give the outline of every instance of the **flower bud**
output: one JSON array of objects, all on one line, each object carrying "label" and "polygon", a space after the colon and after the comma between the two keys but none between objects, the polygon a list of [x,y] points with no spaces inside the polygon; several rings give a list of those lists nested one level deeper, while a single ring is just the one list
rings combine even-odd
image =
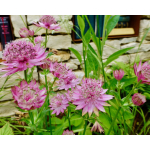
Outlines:
[{"label": "flower bud", "polygon": [[91,129],[91,132],[95,131],[93,132],[98,132],[103,133],[104,131],[100,124],[96,121]]},{"label": "flower bud", "polygon": [[121,80],[122,79],[124,75],[124,71],[121,69],[119,70],[115,70],[113,73],[114,76],[116,80]]},{"label": "flower bud", "polygon": [[146,97],[143,95],[139,93],[135,93],[132,97],[132,101],[134,104],[134,105],[138,106],[143,105],[146,101]]}]

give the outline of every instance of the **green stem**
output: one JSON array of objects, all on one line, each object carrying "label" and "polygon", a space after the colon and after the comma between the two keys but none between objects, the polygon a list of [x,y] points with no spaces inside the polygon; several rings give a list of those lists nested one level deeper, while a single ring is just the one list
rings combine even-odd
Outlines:
[{"label": "green stem", "polygon": [[47,45],[47,33],[48,29],[46,29],[46,33],[45,42],[45,49]]},{"label": "green stem", "polygon": [[116,119],[118,115],[120,110],[121,110],[121,107],[119,107],[113,121],[111,125],[107,134],[109,135],[114,125]]},{"label": "green stem", "polygon": [[68,119],[69,127],[69,131],[71,131],[71,127],[69,114],[70,111],[68,107]]},{"label": "green stem", "polygon": [[[47,93],[47,100],[46,98],[47,102],[47,108],[49,105],[49,93],[47,81],[47,76],[45,74],[45,81]],[[49,117],[50,131],[50,132],[52,136],[52,132],[51,121],[51,112],[49,110]]]},{"label": "green stem", "polygon": [[27,82],[27,70],[24,70],[24,77]]},{"label": "green stem", "polygon": [[85,124],[84,128],[83,135],[85,135],[85,133],[87,125],[88,120],[85,120]]}]

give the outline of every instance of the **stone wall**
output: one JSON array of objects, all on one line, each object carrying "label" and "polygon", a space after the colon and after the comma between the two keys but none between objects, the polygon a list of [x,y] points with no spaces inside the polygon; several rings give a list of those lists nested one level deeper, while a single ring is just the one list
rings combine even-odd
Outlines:
[{"label": "stone wall", "polygon": [[[50,59],[52,60],[56,60],[59,62],[66,63],[67,66],[74,71],[75,75],[81,79],[84,77],[84,72],[80,69],[83,67],[81,67],[79,62],[75,55],[71,52],[70,52],[68,48],[72,47],[78,50],[81,55],[82,55],[82,43],[76,43],[72,42],[71,35],[71,26],[72,28],[73,24],[71,21],[72,15],[64,16],[66,15],[60,16],[62,15],[53,15],[58,22],[60,23],[61,27],[62,28],[58,31],[53,33],[49,32],[47,47],[52,49],[56,49],[58,50],[56,54],[51,56]],[[144,34],[145,29],[149,27],[150,27],[150,19],[149,15],[143,15],[140,22],[139,36],[137,37],[123,38],[117,39],[107,40],[105,45],[104,48],[104,52],[103,59],[106,60],[110,55],[119,50],[123,48],[132,47],[130,46],[135,46],[135,48],[129,51],[125,54],[119,57],[116,61],[120,61],[125,63],[132,62],[133,62],[140,42]],[[23,78],[23,72],[19,72],[21,73],[14,74],[8,81],[5,86],[4,92],[3,90],[0,94],[1,96],[6,95],[1,99],[0,100],[0,117],[14,115],[17,110],[15,106],[17,106],[13,103],[13,99],[10,91],[10,87],[13,85],[17,85],[19,81],[15,79]],[[150,32],[149,32],[142,44],[138,53],[139,54],[141,59],[150,59]],[[14,35],[16,39],[20,39],[19,32],[20,28],[25,27],[19,15],[11,15],[11,20],[13,27],[14,31]],[[37,27],[33,25],[33,21],[34,22],[38,21],[41,16],[39,15],[34,16],[34,15],[26,15],[22,16],[28,26],[28,28],[33,30],[36,31]],[[40,71],[35,70],[34,73],[34,78],[36,78],[36,80],[40,81],[41,84],[44,83],[44,77],[41,73]],[[45,30],[43,29],[41,30],[35,34],[36,36],[41,35],[45,38]],[[52,82],[54,78],[54,76],[50,73],[48,76],[48,80]],[[1,78],[0,83],[0,88],[1,88],[6,78]],[[96,51],[96,45],[92,42],[91,41],[91,45]],[[110,65],[112,65],[113,61]],[[2,73],[0,73],[1,77]]]}]

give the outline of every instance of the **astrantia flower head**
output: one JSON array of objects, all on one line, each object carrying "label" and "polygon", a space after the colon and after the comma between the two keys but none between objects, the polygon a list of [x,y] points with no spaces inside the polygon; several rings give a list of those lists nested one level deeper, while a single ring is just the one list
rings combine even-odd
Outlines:
[{"label": "astrantia flower head", "polygon": [[46,96],[46,88],[43,88],[41,91],[39,88],[39,84],[34,80],[32,80],[29,84],[24,80],[22,80],[20,84],[20,88],[19,86],[15,86],[11,88],[11,91],[16,104],[22,109],[28,110],[35,109],[40,107],[44,104]]},{"label": "astrantia flower head", "polygon": [[76,110],[81,109],[83,108],[82,115],[86,114],[88,111],[89,115],[90,117],[93,112],[98,116],[99,114],[98,110],[105,112],[105,110],[103,106],[111,106],[105,102],[113,98],[113,97],[114,96],[105,94],[107,90],[102,88],[102,81],[94,79],[86,78],[87,79],[83,79],[82,82],[81,86],[77,86],[73,94],[73,98],[76,99],[73,103],[73,104],[78,105],[76,108]]},{"label": "astrantia flower head", "polygon": [[51,60],[47,58],[45,59],[41,62],[45,62],[41,65],[39,66],[43,69],[49,69],[51,61]]},{"label": "astrantia flower head", "polygon": [[3,55],[3,58],[1,59],[6,60],[0,64],[2,64],[6,66],[5,68],[0,69],[0,71],[2,71],[6,72],[6,71],[8,72],[1,77],[4,77],[10,75],[16,72],[26,70],[28,68],[32,68],[34,66],[40,65],[44,63],[45,62],[41,62],[46,58],[47,54],[48,53],[44,51],[46,50],[44,49],[38,45],[35,45],[35,46],[30,42],[28,42],[24,40],[19,40],[17,41],[13,41],[13,42],[6,45]]},{"label": "astrantia flower head", "polygon": [[103,133],[104,131],[100,124],[96,121],[91,129],[91,132],[95,131],[93,132],[98,132]]},{"label": "astrantia flower head", "polygon": [[113,73],[114,76],[116,80],[121,80],[122,79],[124,75],[124,71],[121,69],[119,70],[115,70]]},{"label": "astrantia flower head", "polygon": [[65,129],[62,135],[76,135],[72,132],[74,131],[70,131],[67,129],[66,131]]},{"label": "astrantia flower head", "polygon": [[53,16],[49,15],[45,15],[40,18],[38,23],[34,23],[36,26],[45,28],[51,30],[56,30],[56,32],[59,28],[60,30],[60,27],[58,23],[57,25],[55,18]]},{"label": "astrantia flower head", "polygon": [[139,93],[135,93],[132,97],[132,102],[137,106],[143,105],[146,101],[146,97],[143,95]]},{"label": "astrantia flower head", "polygon": [[138,67],[136,63],[134,65],[134,70],[135,74],[138,78],[138,83],[141,79],[142,82],[141,83],[149,84],[150,86],[150,64],[147,63],[149,62],[145,62],[142,66],[142,61],[140,61]]},{"label": "astrantia flower head", "polygon": [[39,44],[42,45],[40,44],[44,41],[43,40],[42,36],[37,36],[34,41],[36,45],[37,44]]},{"label": "astrantia flower head", "polygon": [[56,77],[60,79],[65,78],[68,76],[72,75],[72,71],[67,68],[66,65],[67,64],[64,64],[56,62],[55,63],[53,62],[50,63],[50,68],[49,68],[51,73]]},{"label": "astrantia flower head", "polygon": [[51,110],[55,110],[51,113],[54,114],[56,113],[57,116],[58,114],[59,116],[60,112],[64,113],[64,110],[68,107],[66,106],[70,106],[68,105],[68,101],[66,97],[67,96],[57,94],[57,95],[52,98],[50,102],[50,105],[49,106]]},{"label": "astrantia flower head", "polygon": [[73,94],[75,89],[73,87],[70,92],[70,90],[66,91],[68,92],[64,94],[66,95],[68,101],[72,102],[76,99],[73,98]]},{"label": "astrantia flower head", "polygon": [[33,30],[29,30],[25,27],[24,27],[20,29],[19,33],[22,38],[31,37],[29,36],[34,36],[34,31]]},{"label": "astrantia flower head", "polygon": [[72,74],[69,75],[65,78],[60,79],[57,81],[58,87],[59,90],[63,90],[63,89],[67,90],[74,87],[78,84],[80,83],[80,81],[73,73],[72,71]]}]

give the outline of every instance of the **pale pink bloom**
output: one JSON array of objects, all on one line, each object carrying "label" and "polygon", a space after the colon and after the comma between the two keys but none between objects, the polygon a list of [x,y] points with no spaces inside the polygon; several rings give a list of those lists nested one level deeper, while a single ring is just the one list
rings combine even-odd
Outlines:
[{"label": "pale pink bloom", "polygon": [[91,132],[95,131],[93,132],[98,132],[103,133],[104,131],[100,124],[96,121],[91,129]]},{"label": "pale pink bloom", "polygon": [[142,82],[141,83],[149,84],[150,86],[150,64],[147,63],[149,62],[145,62],[142,66],[142,61],[140,61],[138,67],[136,63],[134,65],[134,70],[135,74],[138,78],[138,83],[141,79]]},{"label": "pale pink bloom", "polygon": [[40,44],[44,41],[43,40],[42,36],[37,36],[34,40],[35,44],[39,44],[42,45]]},{"label": "pale pink bloom", "polygon": [[56,32],[59,28],[60,30],[60,25],[58,24],[57,23],[54,17],[50,15],[45,15],[41,17],[38,23],[34,23],[36,26],[45,28],[51,30],[56,30]]},{"label": "pale pink bloom", "polygon": [[43,69],[49,69],[51,61],[51,60],[47,58],[45,59],[41,62],[45,62],[41,65],[39,66]]},{"label": "pale pink bloom", "polygon": [[69,70],[66,66],[66,64],[64,64],[56,62],[55,63],[53,62],[50,63],[50,68],[49,69],[52,74],[56,77],[60,79],[65,78],[71,75],[72,75],[72,70]]},{"label": "pale pink bloom", "polygon": [[0,64],[7,66],[4,68],[0,69],[0,71],[2,71],[6,72],[6,71],[8,72],[1,77],[4,77],[10,75],[16,72],[26,70],[28,68],[32,68],[33,66],[37,66],[43,64],[42,60],[44,60],[46,58],[47,54],[48,53],[44,51],[46,50],[44,49],[38,45],[35,45],[35,46],[30,42],[28,42],[24,40],[19,40],[21,41],[14,41],[6,45],[3,55],[3,58],[1,59],[6,60]]},{"label": "pale pink bloom", "polygon": [[66,95],[68,101],[72,102],[76,99],[73,98],[73,94],[75,89],[73,87],[70,92],[70,90],[66,91],[68,92],[64,94]]},{"label": "pale pink bloom", "polygon": [[28,110],[35,109],[40,107],[44,104],[46,96],[46,88],[43,88],[41,91],[39,88],[39,84],[34,80],[32,80],[29,84],[24,80],[22,80],[20,84],[20,88],[19,86],[15,86],[11,88],[12,96],[13,94],[13,99],[15,100],[14,102],[22,109]]},{"label": "pale pink bloom", "polygon": [[93,112],[98,116],[99,116],[99,110],[103,112],[105,112],[105,110],[103,106],[111,106],[105,102],[113,98],[113,97],[114,96],[105,94],[107,90],[102,88],[102,81],[94,79],[87,78],[82,80],[81,86],[77,86],[74,91],[73,96],[74,99],[77,99],[72,103],[76,105],[77,105],[76,110],[83,109],[82,114],[83,115],[87,113],[88,112],[90,117]]},{"label": "pale pink bloom", "polygon": [[34,36],[34,31],[33,30],[29,30],[25,27],[24,27],[20,29],[19,32],[19,33],[22,38],[31,37],[29,36]]},{"label": "pale pink bloom", "polygon": [[116,80],[121,80],[122,79],[124,75],[124,71],[121,69],[119,70],[117,70],[113,71],[113,74]]},{"label": "pale pink bloom", "polygon": [[146,97],[143,95],[139,93],[135,93],[132,97],[132,102],[137,106],[143,105],[146,101]]},{"label": "pale pink bloom", "polygon": [[68,130],[64,130],[62,135],[76,135],[72,132],[74,131],[70,131],[67,129]]},{"label": "pale pink bloom", "polygon": [[57,81],[58,87],[59,90],[63,90],[63,89],[67,90],[74,87],[81,82],[80,81],[77,77],[76,79],[76,77],[73,73],[72,74],[65,78],[60,79]]},{"label": "pale pink bloom", "polygon": [[49,106],[51,110],[55,110],[51,113],[54,114],[59,115],[61,111],[63,114],[64,112],[64,110],[68,107],[66,106],[70,106],[68,105],[68,101],[66,97],[67,96],[57,94],[57,95],[52,98],[50,102],[50,105]]}]

